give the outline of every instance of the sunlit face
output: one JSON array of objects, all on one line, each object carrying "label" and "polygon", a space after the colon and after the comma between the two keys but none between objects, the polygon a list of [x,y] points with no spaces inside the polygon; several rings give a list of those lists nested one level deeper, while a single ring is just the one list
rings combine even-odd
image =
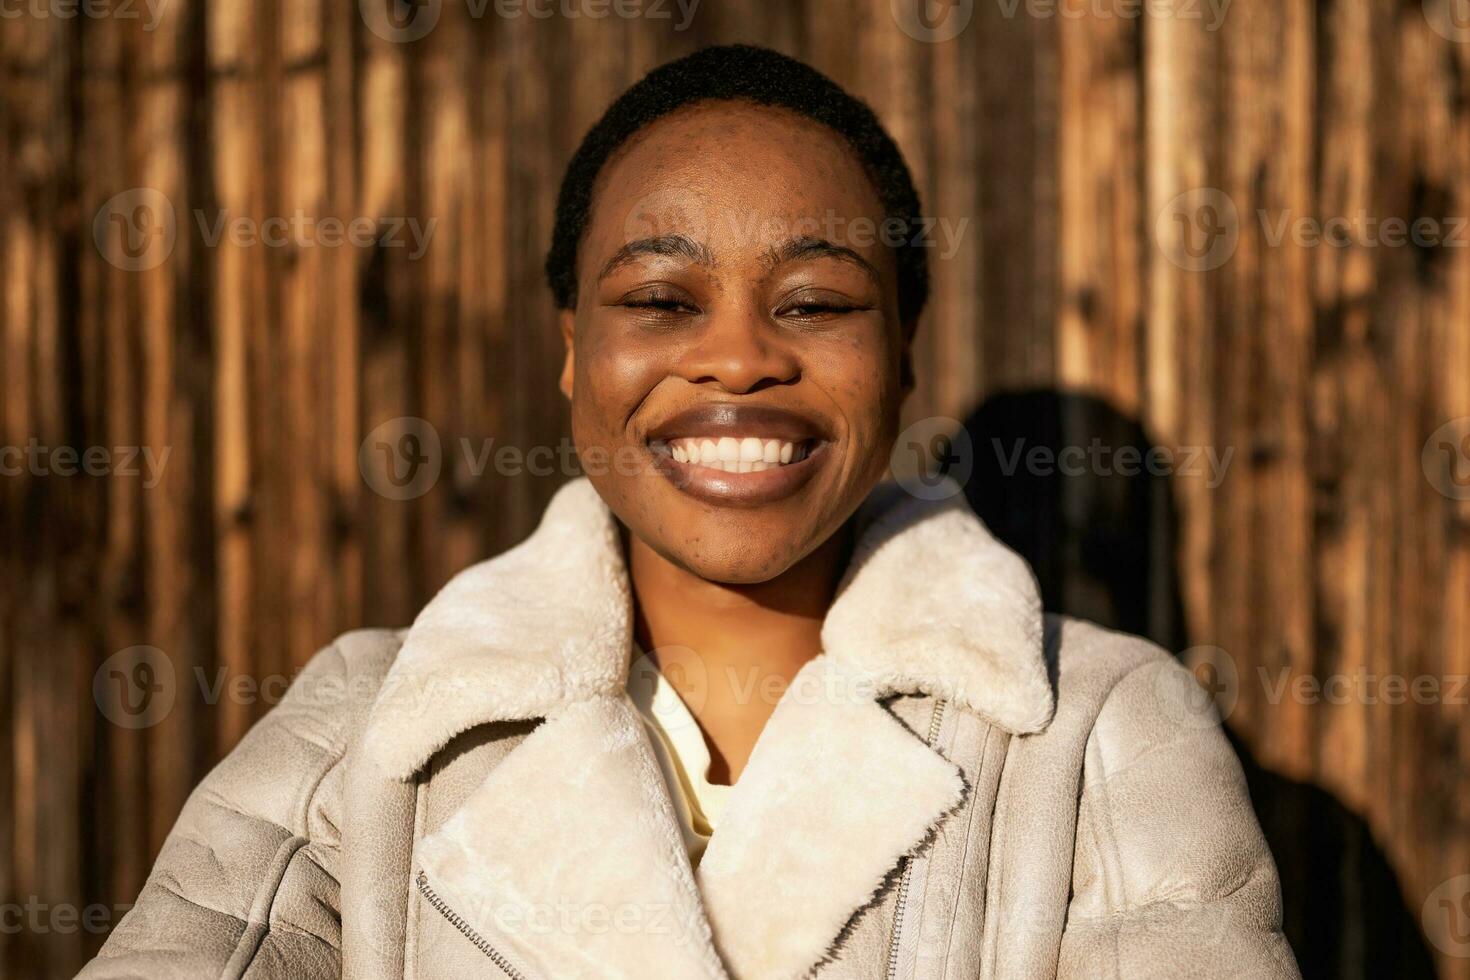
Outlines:
[{"label": "sunlit face", "polygon": [[898,318],[895,259],[881,232],[884,210],[858,158],[838,134],[796,113],[741,103],[715,102],[688,107],[653,123],[618,151],[600,174],[578,261],[579,303],[561,319],[569,350],[560,386],[571,400],[573,434],[585,471],[617,517],[657,554],[709,580],[739,584],[771,580],[808,555],[841,527],[885,470],[906,388],[907,332]]}]

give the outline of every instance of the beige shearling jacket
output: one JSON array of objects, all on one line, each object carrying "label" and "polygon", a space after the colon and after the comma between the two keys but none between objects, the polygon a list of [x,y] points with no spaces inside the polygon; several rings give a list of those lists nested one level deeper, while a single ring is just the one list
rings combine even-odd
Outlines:
[{"label": "beige shearling jacket", "polygon": [[1293,978],[1299,974],[1280,928],[1279,882],[1234,757],[1190,674],[1149,642],[1043,613],[1029,568],[988,533],[959,495],[928,502],[880,485],[860,509],[858,545],[822,629],[823,651],[781,696],[697,870],[692,870],[647,735],[623,689],[631,638],[632,599],[614,518],[585,477],[560,488],[527,541],[456,576],[406,630],[349,632],[314,658],[286,696],[191,795],[137,903],[82,975],[83,980],[408,980],[631,978],[638,980],[783,980],[787,978]]}]

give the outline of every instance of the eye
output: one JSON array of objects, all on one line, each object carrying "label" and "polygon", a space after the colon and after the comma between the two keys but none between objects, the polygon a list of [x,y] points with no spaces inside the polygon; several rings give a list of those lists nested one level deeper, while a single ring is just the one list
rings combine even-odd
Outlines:
[{"label": "eye", "polygon": [[698,309],[690,298],[686,294],[663,288],[652,288],[634,292],[623,298],[617,305],[654,317],[699,313]]},{"label": "eye", "polygon": [[829,293],[806,293],[793,296],[777,310],[776,316],[787,319],[814,322],[832,319],[856,312],[871,310],[870,305]]}]

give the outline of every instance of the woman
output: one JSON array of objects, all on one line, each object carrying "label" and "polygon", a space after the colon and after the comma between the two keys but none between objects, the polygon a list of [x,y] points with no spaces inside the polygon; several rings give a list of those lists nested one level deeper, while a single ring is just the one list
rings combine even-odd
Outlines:
[{"label": "woman", "polygon": [[285,699],[193,794],[139,901],[83,977],[461,978],[1292,977],[1297,970],[1279,928],[1279,884],[1235,761],[1212,716],[1190,701],[1192,677],[1147,642],[1043,614],[1029,569],[989,535],[958,497],[880,485],[912,378],[910,346],[928,285],[917,197],[901,155],[868,109],[811,69],[765,49],[711,48],[656,70],[622,96],[587,136],[565,175],[548,269],[567,349],[561,380],[586,476],[561,487],[528,541],[455,577],[407,630],[348,633],[314,659]]}]

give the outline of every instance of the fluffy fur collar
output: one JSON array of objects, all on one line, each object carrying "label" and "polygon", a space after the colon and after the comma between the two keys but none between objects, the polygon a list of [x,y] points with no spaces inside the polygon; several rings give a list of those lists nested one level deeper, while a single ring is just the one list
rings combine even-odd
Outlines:
[{"label": "fluffy fur collar", "polygon": [[[426,606],[411,628],[374,708],[366,735],[367,754],[395,778],[408,779],[454,736],[481,723],[550,716],[566,706],[623,691],[631,639],[632,598],[615,519],[586,477],[558,489],[535,532],[520,545],[460,573]],[[928,693],[961,704],[1012,734],[1034,733],[1048,725],[1055,703],[1042,652],[1042,616],[1038,592],[1027,564],[993,538],[958,492],[941,501],[918,500],[890,482],[877,486],[859,512],[859,542],[821,632],[827,657],[884,693]]]},{"label": "fluffy fur collar", "polygon": [[1041,730],[1053,711],[1037,592],[1025,564],[993,540],[957,493],[941,503],[918,500],[890,485],[876,489],[859,514],[859,542],[821,631],[825,652],[805,666],[764,727],[696,874],[690,863],[650,742],[624,686],[630,650],[632,601],[614,518],[585,478],[558,491],[537,530],[519,546],[456,577],[425,609],[408,634],[371,715],[363,749],[388,778],[408,780],[457,733],[494,720],[545,718],[447,820],[415,844],[413,862],[424,883],[459,921],[530,977],[599,976],[631,980],[788,980],[837,955],[843,928],[878,895],[904,855],[915,854],[968,791],[957,767],[880,703],[885,694],[922,692],[956,702],[1013,734]]}]

